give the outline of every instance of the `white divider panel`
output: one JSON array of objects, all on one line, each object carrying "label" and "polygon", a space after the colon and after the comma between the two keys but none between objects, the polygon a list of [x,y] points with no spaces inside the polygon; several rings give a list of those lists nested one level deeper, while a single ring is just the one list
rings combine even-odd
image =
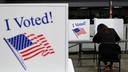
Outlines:
[{"label": "white divider panel", "polygon": [[97,26],[101,23],[105,24],[106,25],[111,28],[114,28],[116,32],[117,32],[121,39],[125,39],[123,37],[123,30],[124,26],[123,19],[94,19],[95,29],[95,34],[97,31]]},{"label": "white divider panel", "polygon": [[90,19],[73,19],[69,20],[69,41],[81,41],[90,40]]},{"label": "white divider panel", "polygon": [[1,56],[0,63],[0,72],[68,72],[67,67],[68,53],[67,48],[68,50],[68,38],[67,40],[68,35],[67,31],[68,15],[68,4],[64,3],[65,4],[57,3],[50,4],[52,3],[48,4],[0,4],[0,50],[0,58]]}]

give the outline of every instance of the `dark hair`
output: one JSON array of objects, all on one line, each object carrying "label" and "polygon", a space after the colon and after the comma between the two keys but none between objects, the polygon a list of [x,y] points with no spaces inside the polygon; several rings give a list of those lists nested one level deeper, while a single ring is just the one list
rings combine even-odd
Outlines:
[{"label": "dark hair", "polygon": [[109,28],[104,24],[102,23],[98,25],[97,30],[97,31],[107,29],[105,28]]},{"label": "dark hair", "polygon": [[97,30],[98,31],[105,30],[109,28],[104,24],[102,23],[98,25]]}]

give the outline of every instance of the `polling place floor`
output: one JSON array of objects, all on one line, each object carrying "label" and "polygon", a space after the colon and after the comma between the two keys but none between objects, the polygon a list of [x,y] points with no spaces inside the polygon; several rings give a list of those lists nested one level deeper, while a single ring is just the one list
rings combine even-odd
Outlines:
[{"label": "polling place floor", "polygon": [[[81,60],[81,66],[79,63],[78,58],[78,54],[69,54],[69,58],[71,58],[74,66],[75,72],[97,72],[97,62],[95,60],[91,59],[84,60],[86,59]],[[121,72],[128,72],[128,54],[121,54]],[[117,64],[119,63],[114,63],[113,67],[113,71],[111,72],[118,72],[118,65]],[[89,54],[84,54],[83,57],[89,58],[94,56],[90,54]],[[102,63],[101,62],[101,64],[102,64]]]}]

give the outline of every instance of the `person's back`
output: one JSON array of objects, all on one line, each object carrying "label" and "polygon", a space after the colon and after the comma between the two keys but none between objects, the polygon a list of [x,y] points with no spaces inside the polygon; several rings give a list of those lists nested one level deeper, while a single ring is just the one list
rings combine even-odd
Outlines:
[{"label": "person's back", "polygon": [[101,43],[114,43],[120,40],[120,39],[116,33],[114,29],[112,29],[108,28],[108,31],[101,31],[101,35],[100,40],[101,38]]},{"label": "person's back", "polygon": [[117,43],[115,42],[120,41],[120,38],[114,29],[110,28],[105,28],[107,27],[99,29],[97,33],[93,38],[93,42],[98,43]]}]

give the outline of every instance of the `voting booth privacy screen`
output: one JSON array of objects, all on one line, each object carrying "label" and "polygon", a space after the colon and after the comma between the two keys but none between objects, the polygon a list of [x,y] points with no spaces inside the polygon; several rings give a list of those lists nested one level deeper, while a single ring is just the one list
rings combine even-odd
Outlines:
[{"label": "voting booth privacy screen", "polygon": [[1,56],[0,63],[0,72],[67,72],[67,63],[68,53],[67,49],[68,47],[67,45],[68,41],[67,36],[68,38],[67,28],[68,14],[68,4],[61,4],[57,3],[59,4],[1,4],[0,7],[0,50],[0,58]]},{"label": "voting booth privacy screen", "polygon": [[97,26],[102,23],[109,27],[110,28],[114,28],[117,33],[120,37],[122,40],[123,38],[123,30],[124,24],[123,19],[94,19],[95,31],[96,34],[97,32]]},{"label": "voting booth privacy screen", "polygon": [[70,19],[69,22],[69,41],[81,41],[90,40],[90,19]]}]

